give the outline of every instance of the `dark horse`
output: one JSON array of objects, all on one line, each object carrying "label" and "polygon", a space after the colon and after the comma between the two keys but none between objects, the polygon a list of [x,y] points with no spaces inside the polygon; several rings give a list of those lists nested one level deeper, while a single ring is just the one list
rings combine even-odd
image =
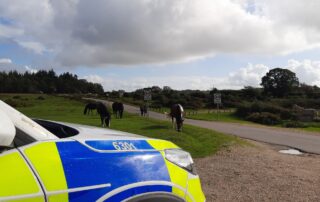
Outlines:
[{"label": "dark horse", "polygon": [[144,105],[141,105],[140,108],[140,112],[141,116],[148,116],[148,107],[145,103]]},{"label": "dark horse", "polygon": [[97,108],[97,104],[95,103],[90,103],[86,104],[84,111],[84,115],[88,115],[87,114],[89,115],[91,113],[92,115],[93,110],[96,110]]},{"label": "dark horse", "polygon": [[[171,106],[171,110],[169,116],[171,117],[172,121],[173,127],[177,128],[175,129],[180,132],[182,131],[182,129],[184,119],[183,114],[184,116],[184,111],[183,107],[179,104],[175,104]],[[176,125],[174,126],[174,120],[176,123]]]},{"label": "dark horse", "polygon": [[112,104],[112,108],[114,115],[115,113],[116,118],[118,118],[122,119],[124,108],[124,107],[123,103],[119,102],[115,102]]},{"label": "dark horse", "polygon": [[102,127],[106,127],[104,126],[110,127],[111,118],[111,114],[109,112],[107,108],[103,103],[99,102],[95,105],[97,106],[97,111],[100,116],[101,120],[101,123]]}]

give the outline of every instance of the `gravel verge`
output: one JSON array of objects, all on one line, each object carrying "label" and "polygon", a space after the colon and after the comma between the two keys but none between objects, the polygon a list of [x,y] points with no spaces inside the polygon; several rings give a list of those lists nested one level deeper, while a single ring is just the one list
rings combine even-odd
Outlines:
[{"label": "gravel verge", "polygon": [[279,147],[261,143],[250,141],[254,146],[236,146],[223,150],[212,156],[204,158],[195,159],[196,167],[202,181],[202,187],[208,202],[215,201],[280,201],[320,201],[320,155],[305,154],[297,156],[293,155],[279,153],[278,150],[283,149]]}]

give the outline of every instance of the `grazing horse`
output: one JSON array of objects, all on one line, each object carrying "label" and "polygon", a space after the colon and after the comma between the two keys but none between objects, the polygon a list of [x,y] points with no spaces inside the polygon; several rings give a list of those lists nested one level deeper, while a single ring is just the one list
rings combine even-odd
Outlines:
[{"label": "grazing horse", "polygon": [[111,115],[108,110],[106,106],[102,103],[100,102],[96,104],[97,108],[97,111],[100,116],[101,120],[101,123],[102,127],[106,127],[106,126],[110,128],[111,116]]},{"label": "grazing horse", "polygon": [[97,104],[95,103],[90,103],[86,104],[84,111],[84,115],[88,115],[87,114],[89,115],[91,113],[92,115],[93,110],[96,110],[97,108]]},{"label": "grazing horse", "polygon": [[[173,106],[172,104],[171,110],[169,114],[170,118],[171,116],[173,127],[179,132],[183,131],[182,130],[183,123],[184,119],[183,114],[184,116],[184,111],[183,107],[179,104],[174,104]],[[176,123],[176,125],[174,125],[174,120]]]},{"label": "grazing horse", "polygon": [[145,103],[144,105],[141,105],[140,108],[140,112],[141,116],[148,116],[148,107]]},{"label": "grazing horse", "polygon": [[118,118],[122,119],[124,108],[124,107],[123,103],[119,102],[114,102],[112,105],[113,113],[115,114],[116,118]]}]

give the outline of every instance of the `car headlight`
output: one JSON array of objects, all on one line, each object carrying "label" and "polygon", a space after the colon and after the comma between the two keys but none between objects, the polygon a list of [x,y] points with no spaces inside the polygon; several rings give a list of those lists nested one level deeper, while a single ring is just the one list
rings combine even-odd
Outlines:
[{"label": "car headlight", "polygon": [[194,163],[190,153],[187,152],[180,149],[168,149],[166,150],[165,151],[165,156],[167,160],[188,171],[194,174],[195,174]]}]

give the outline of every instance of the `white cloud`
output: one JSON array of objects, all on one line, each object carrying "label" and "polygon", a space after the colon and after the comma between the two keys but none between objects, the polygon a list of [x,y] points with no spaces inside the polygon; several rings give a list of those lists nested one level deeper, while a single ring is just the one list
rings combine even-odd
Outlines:
[{"label": "white cloud", "polygon": [[12,60],[9,58],[0,58],[0,64],[12,64]]},{"label": "white cloud", "polygon": [[36,69],[32,68],[28,66],[25,66],[25,70],[31,73],[36,73],[39,71]]},{"label": "white cloud", "polygon": [[270,54],[284,54],[314,48],[320,46],[320,4],[318,0],[303,1],[299,0],[163,0],[97,0],[93,2],[84,0],[1,0],[0,5],[0,17],[11,19],[15,23],[8,25],[0,25],[8,30],[0,32],[0,37],[10,38],[14,41],[24,41],[20,45],[40,54],[47,50],[52,50],[57,62],[64,66],[86,66],[93,67],[111,64],[130,65],[145,63],[166,63],[184,61],[211,56],[221,53],[233,53],[238,54],[247,53]]},{"label": "white cloud", "polygon": [[[0,39],[3,38],[9,38],[18,37],[22,35],[23,34],[23,30],[21,29],[10,26],[7,26],[0,24]],[[1,17],[1,13],[0,15]]]},{"label": "white cloud", "polygon": [[97,75],[87,75],[89,76],[84,76],[83,78],[90,82],[97,83],[103,83],[104,81],[105,80],[101,77]]},{"label": "white cloud", "polygon": [[314,61],[308,60],[300,61],[294,60],[290,60],[289,59],[288,64],[285,68],[289,69],[294,72],[295,72],[300,82],[305,83],[311,85],[315,85],[320,86],[320,61]]},{"label": "white cloud", "polygon": [[[83,78],[93,82],[101,83],[104,87],[105,90],[116,90],[123,89],[129,91],[133,91],[139,88],[149,87],[154,85],[162,87],[166,85],[178,90],[187,89],[192,89],[207,90],[212,88],[213,86],[219,89],[241,89],[246,86],[260,87],[261,79],[269,70],[275,68],[260,64],[248,64],[247,66],[231,73],[227,76],[223,77],[197,76],[179,76],[159,77],[155,76],[141,77],[135,77],[127,79],[119,78],[115,76],[102,77],[97,75],[90,75]],[[295,72],[300,81],[300,82],[312,85],[316,85],[320,86],[320,61],[313,61],[307,60],[301,61],[293,60],[289,60],[287,65],[283,67]]]},{"label": "white cloud", "polygon": [[36,53],[37,54],[43,54],[43,53],[46,49],[41,43],[30,41],[18,41],[18,44],[25,48],[30,50]]}]

